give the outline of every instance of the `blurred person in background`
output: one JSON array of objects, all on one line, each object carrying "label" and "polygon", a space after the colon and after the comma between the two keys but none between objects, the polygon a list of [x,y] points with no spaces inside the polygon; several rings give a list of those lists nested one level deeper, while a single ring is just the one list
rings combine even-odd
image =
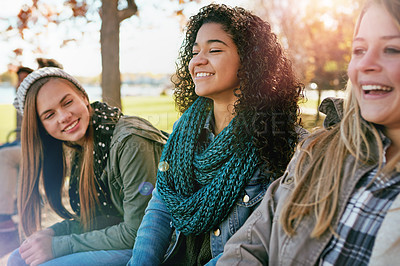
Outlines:
[{"label": "blurred person in background", "polygon": [[[11,251],[18,246],[18,238],[17,227],[11,217],[16,214],[16,197],[18,176],[21,157],[20,134],[20,127],[22,118],[17,112],[16,119],[16,129],[8,135],[16,134],[15,135],[15,140],[7,142],[0,146],[0,203],[0,257]],[[21,65],[16,71],[18,79],[16,90],[20,84],[27,75],[34,71],[32,69]]]},{"label": "blurred person in background", "polygon": [[[18,181],[21,157],[21,144],[20,146],[21,137],[20,133],[22,120],[22,116],[16,111],[16,128],[10,134],[11,138],[15,133],[15,140],[6,143],[0,146],[0,182],[1,180],[0,192],[0,256],[6,254],[16,248],[19,240],[17,231],[17,227],[12,218],[12,216],[16,214],[16,202]],[[38,69],[49,66],[50,67],[57,67],[62,69],[64,67],[57,60],[50,58],[37,58]],[[28,75],[34,71],[33,69],[23,66],[19,66],[16,73],[18,78],[16,87],[16,91],[21,83]]]}]

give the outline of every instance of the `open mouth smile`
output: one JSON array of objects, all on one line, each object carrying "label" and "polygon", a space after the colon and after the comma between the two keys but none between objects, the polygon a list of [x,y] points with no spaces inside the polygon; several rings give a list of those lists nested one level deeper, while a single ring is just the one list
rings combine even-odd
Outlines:
[{"label": "open mouth smile", "polygon": [[213,73],[205,72],[199,72],[194,76],[198,77],[202,77],[213,76],[214,74]]},{"label": "open mouth smile", "polygon": [[386,86],[380,85],[363,85],[361,87],[365,94],[376,94],[374,95],[384,94],[392,91],[393,89],[393,87]]},{"label": "open mouth smile", "polygon": [[79,120],[80,119],[77,120],[65,128],[64,129],[63,131],[66,132],[72,129],[78,124]]}]

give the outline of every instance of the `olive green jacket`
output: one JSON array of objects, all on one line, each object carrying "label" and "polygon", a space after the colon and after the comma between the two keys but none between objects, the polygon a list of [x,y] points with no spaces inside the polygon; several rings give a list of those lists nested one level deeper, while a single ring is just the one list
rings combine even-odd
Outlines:
[{"label": "olive green jacket", "polygon": [[163,133],[151,125],[148,121],[138,117],[134,117],[122,116],[118,122],[114,130],[107,164],[101,177],[104,184],[108,185],[112,202],[115,208],[121,216],[122,223],[112,225],[102,229],[88,232],[83,232],[78,221],[74,220],[65,220],[50,227],[55,233],[52,242],[53,257],[58,257],[73,253],[96,250],[131,249],[135,241],[137,231],[143,217],[146,206],[152,195],[143,190],[143,184],[154,188],[156,180],[157,166],[162,152],[163,146],[166,142],[167,138]]}]

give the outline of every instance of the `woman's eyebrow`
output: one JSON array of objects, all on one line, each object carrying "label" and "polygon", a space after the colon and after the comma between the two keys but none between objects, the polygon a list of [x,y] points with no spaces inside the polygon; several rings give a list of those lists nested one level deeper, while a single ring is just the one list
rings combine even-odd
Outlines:
[{"label": "woman's eyebrow", "polygon": [[[218,42],[216,43],[220,43],[226,46],[228,46],[224,41],[217,39],[211,39],[207,41],[208,44]],[[198,46],[198,44],[196,41],[193,46]]]},{"label": "woman's eyebrow", "polygon": [[210,39],[212,40],[208,40],[207,43],[214,43],[215,42],[225,44],[223,45],[228,46],[226,43],[221,40],[217,39]]},{"label": "woman's eyebrow", "polygon": [[[400,38],[400,35],[387,35],[379,37],[379,39],[386,40],[390,40]],[[357,37],[353,40],[356,41],[363,41],[366,39],[362,37]]]},{"label": "woman's eyebrow", "polygon": [[381,39],[389,40],[394,39],[400,38],[400,35],[388,35],[386,36],[382,36]]}]

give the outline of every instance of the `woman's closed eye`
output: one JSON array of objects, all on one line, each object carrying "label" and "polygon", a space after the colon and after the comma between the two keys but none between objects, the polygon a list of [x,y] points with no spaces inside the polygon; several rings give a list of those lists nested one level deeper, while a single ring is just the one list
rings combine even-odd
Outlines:
[{"label": "woman's closed eye", "polygon": [[64,106],[66,106],[70,105],[73,101],[71,98],[70,100],[66,100],[64,103]]},{"label": "woman's closed eye", "polygon": [[216,53],[221,52],[224,50],[218,49],[212,49],[208,52],[212,53]]},{"label": "woman's closed eye", "polygon": [[352,53],[354,55],[361,55],[365,53],[367,51],[363,48],[359,48],[359,47],[357,48],[353,48]]},{"label": "woman's closed eye", "polygon": [[45,120],[47,120],[53,117],[54,113],[53,112],[49,112],[45,114],[44,119]]},{"label": "woman's closed eye", "polygon": [[[211,49],[210,48],[209,53],[218,53],[224,51],[221,49]],[[192,56],[198,55],[200,52],[201,51],[192,51]]]},{"label": "woman's closed eye", "polygon": [[384,52],[387,54],[398,54],[400,53],[400,49],[393,47],[388,47],[384,49]]}]

